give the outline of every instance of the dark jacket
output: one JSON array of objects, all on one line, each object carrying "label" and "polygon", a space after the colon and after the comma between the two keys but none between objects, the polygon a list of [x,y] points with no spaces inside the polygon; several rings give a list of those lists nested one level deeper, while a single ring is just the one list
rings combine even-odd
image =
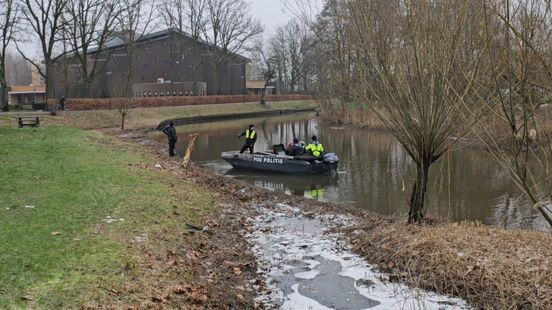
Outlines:
[{"label": "dark jacket", "polygon": [[305,150],[303,146],[302,145],[298,143],[294,143],[291,148],[290,154],[289,155],[293,156],[297,156],[304,155],[305,154]]},{"label": "dark jacket", "polygon": [[170,144],[171,143],[176,143],[177,141],[177,136],[175,128],[172,126],[168,126],[170,127],[166,127],[163,131],[164,134],[167,135]]}]

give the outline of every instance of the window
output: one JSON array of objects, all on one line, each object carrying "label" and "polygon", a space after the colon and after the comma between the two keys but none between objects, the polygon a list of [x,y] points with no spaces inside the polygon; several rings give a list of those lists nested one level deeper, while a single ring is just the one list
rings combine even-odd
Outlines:
[{"label": "window", "polygon": [[157,91],[154,91],[154,97],[157,97]]},{"label": "window", "polygon": [[188,91],[186,91],[185,95],[188,96]]},{"label": "window", "polygon": [[152,92],[150,90],[148,93],[149,98],[150,97],[152,96]]},{"label": "window", "polygon": [[179,95],[182,96],[183,94],[183,92],[181,91],[179,91]]},{"label": "window", "polygon": [[166,91],[166,96],[170,96],[170,91]]},{"label": "window", "polygon": [[159,94],[159,96],[163,97],[164,96],[164,92],[162,91],[160,91]]},{"label": "window", "polygon": [[176,96],[177,94],[177,92],[175,91],[173,91],[173,96]]}]

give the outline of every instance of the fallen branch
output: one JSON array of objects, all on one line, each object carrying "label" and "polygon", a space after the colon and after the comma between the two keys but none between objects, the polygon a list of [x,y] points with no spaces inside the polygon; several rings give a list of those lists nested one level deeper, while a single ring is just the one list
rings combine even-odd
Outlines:
[{"label": "fallen branch", "polygon": [[191,139],[190,141],[184,157],[182,165],[184,169],[187,169],[189,165],[191,157],[191,155],[195,147],[196,142],[199,136],[199,133],[196,133],[191,135]]}]

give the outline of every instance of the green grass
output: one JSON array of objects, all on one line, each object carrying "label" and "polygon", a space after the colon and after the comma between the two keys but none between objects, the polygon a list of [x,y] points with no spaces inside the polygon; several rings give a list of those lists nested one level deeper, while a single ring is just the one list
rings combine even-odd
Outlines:
[{"label": "green grass", "polygon": [[[257,103],[237,103],[195,106],[144,108],[131,109],[126,120],[126,128],[131,129],[142,128],[147,127],[151,128],[156,126],[161,121],[172,118],[223,114],[253,112],[278,109],[300,109],[316,107],[316,101],[282,101],[280,102],[270,102],[263,106]],[[59,116],[52,117],[44,114],[42,123],[46,126],[58,126],[73,127],[87,129],[110,128],[115,128],[120,126],[120,113],[116,110],[95,110],[91,111],[69,111]],[[7,126],[16,126],[17,124],[15,117],[18,113],[12,114],[4,114],[0,113],[0,125]]]},{"label": "green grass", "polygon": [[[143,233],[154,235],[178,230],[184,221],[193,222],[215,210],[212,196],[191,185],[173,186],[173,176],[142,168],[143,164],[149,161],[147,155],[119,142],[110,141],[101,135],[76,129],[56,128],[19,129],[0,127],[0,308],[31,308],[49,309],[82,307],[88,305],[99,305],[110,296],[106,288],[118,287],[131,280],[137,271],[132,267],[137,264],[139,253],[130,244],[135,237]],[[170,246],[182,241],[171,233],[163,246]],[[125,221],[107,224],[102,221],[108,216],[125,219]],[[176,208],[180,217],[170,216]],[[22,298],[27,295],[32,296],[31,302]],[[51,232],[61,232],[57,236]]]}]

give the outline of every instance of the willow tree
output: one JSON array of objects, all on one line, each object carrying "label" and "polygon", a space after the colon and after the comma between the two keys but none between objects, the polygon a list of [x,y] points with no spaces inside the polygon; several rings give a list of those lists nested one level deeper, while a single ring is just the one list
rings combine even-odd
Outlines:
[{"label": "willow tree", "polygon": [[[482,51],[475,49],[466,49],[465,46],[481,46],[473,43],[482,39],[480,33],[474,30],[482,20],[477,2],[449,0],[439,1],[420,1],[398,0],[393,2],[377,0],[368,1],[346,0],[345,4],[351,17],[349,32],[350,43],[354,52],[354,71],[349,82],[355,99],[365,104],[395,137],[413,161],[415,175],[409,200],[409,222],[417,222],[423,219],[425,213],[424,206],[427,194],[431,167],[463,136],[468,132],[478,115],[477,88],[486,84],[477,80],[481,78]],[[470,114],[459,108],[463,105],[473,107]]]},{"label": "willow tree", "polygon": [[549,111],[552,100],[552,2],[548,0],[537,0],[519,1],[500,0],[496,1],[484,1],[485,22],[482,28],[485,34],[486,54],[485,60],[489,63],[492,83],[489,87],[480,92],[481,105],[487,108],[493,121],[480,120],[477,133],[500,165],[509,171],[513,180],[539,211],[548,223],[552,225],[552,153],[552,115]]}]

